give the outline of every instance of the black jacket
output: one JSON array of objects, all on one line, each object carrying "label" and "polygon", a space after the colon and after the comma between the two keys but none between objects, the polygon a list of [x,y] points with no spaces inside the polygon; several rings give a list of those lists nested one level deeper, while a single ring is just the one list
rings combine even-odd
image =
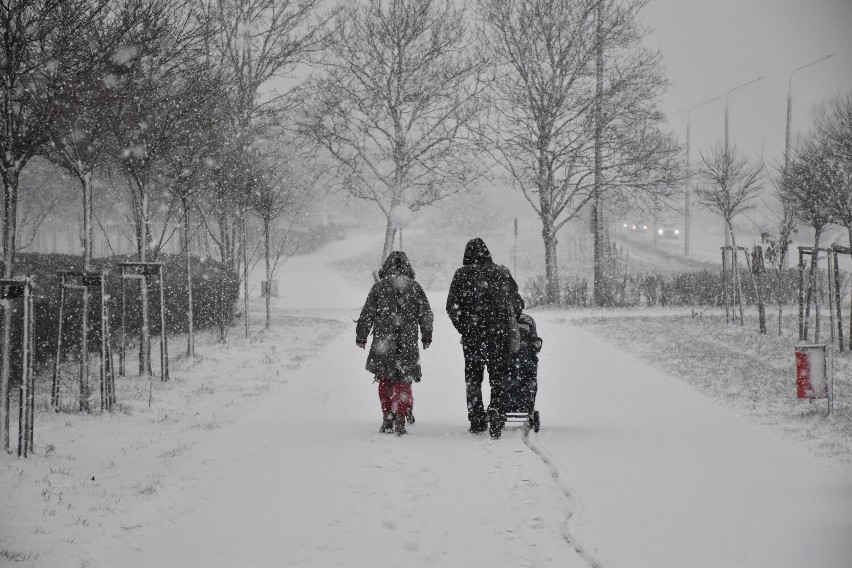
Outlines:
[{"label": "black jacket", "polygon": [[380,279],[372,288],[362,309],[356,328],[356,342],[365,343],[372,329],[373,339],[365,368],[372,373],[392,380],[419,381],[422,374],[419,360],[418,327],[424,342],[432,343],[433,315],[427,298],[422,288],[414,279],[414,273],[405,254],[400,251],[394,251],[388,257],[378,275]]},{"label": "black jacket", "polygon": [[510,302],[516,314],[521,312],[523,301],[518,292],[518,286],[506,267],[494,263],[487,247],[482,239],[476,238],[468,242],[465,250],[462,267],[456,270],[451,284],[446,306],[447,312],[456,330],[461,334],[464,341],[477,340],[488,337],[506,336],[509,326],[507,307]]}]

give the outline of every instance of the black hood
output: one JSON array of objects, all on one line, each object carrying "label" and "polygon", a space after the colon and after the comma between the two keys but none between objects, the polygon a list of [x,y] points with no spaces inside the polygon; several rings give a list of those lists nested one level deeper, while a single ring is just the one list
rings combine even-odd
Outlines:
[{"label": "black hood", "polygon": [[401,251],[392,251],[388,256],[378,274],[379,278],[382,279],[392,275],[401,275],[414,279],[415,275],[413,270],[405,253]]},{"label": "black hood", "polygon": [[490,252],[484,242],[481,238],[474,238],[469,241],[466,246],[463,259],[463,265],[476,265],[489,264],[493,262]]}]

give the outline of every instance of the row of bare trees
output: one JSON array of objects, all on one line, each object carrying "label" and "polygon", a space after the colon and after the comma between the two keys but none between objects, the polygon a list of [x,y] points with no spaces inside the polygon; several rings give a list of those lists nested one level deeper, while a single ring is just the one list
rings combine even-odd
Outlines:
[{"label": "row of bare trees", "polygon": [[[0,172],[4,188],[2,277],[13,277],[18,232],[21,175],[33,160],[45,159],[79,183],[80,195],[62,197],[82,204],[84,269],[91,268],[95,210],[94,193],[99,187],[111,192],[116,208],[127,217],[139,262],[155,261],[169,228],[180,224],[186,256],[190,322],[187,353],[194,355],[189,245],[194,235],[209,243],[232,272],[246,276],[252,256],[265,255],[267,280],[282,259],[288,222],[305,203],[319,175],[311,159],[286,137],[286,99],[271,92],[270,81],[287,76],[326,44],[330,16],[321,16],[322,0],[196,0],[189,3],[177,0],[11,0],[0,2],[0,113]],[[0,380],[4,435],[8,436],[11,308],[4,306]],[[150,341],[144,331],[140,344],[140,374],[150,374]],[[258,247],[251,247],[246,238],[248,223],[256,224],[264,231]],[[142,314],[147,319],[147,289],[141,286]],[[163,227],[163,235],[153,235],[152,221]]]},{"label": "row of bare trees", "polygon": [[[852,92],[833,99],[817,116],[812,131],[802,139],[786,162],[772,178],[775,196],[781,206],[776,226],[765,230],[762,237],[767,247],[766,258],[775,270],[779,287],[788,262],[788,248],[792,236],[800,223],[814,230],[813,248],[819,249],[824,231],[832,224],[846,228],[852,248]],[[737,247],[733,222],[734,218],[754,207],[766,180],[764,164],[741,155],[733,145],[726,148],[720,145],[706,153],[702,153],[697,175],[699,184],[695,192],[700,203],[723,218],[733,246]],[[816,278],[815,264],[811,264],[811,282]],[[781,306],[779,302],[779,334],[781,331]]]},{"label": "row of bare trees", "polygon": [[[400,206],[414,211],[499,176],[522,192],[541,220],[549,302],[555,302],[559,291],[556,249],[558,231],[594,203],[595,232],[603,234],[602,211],[664,200],[675,190],[680,175],[679,146],[665,129],[658,103],[666,84],[658,53],[643,49],[639,14],[647,0],[479,0],[470,7],[448,0],[368,0],[346,4],[340,12],[320,69],[301,89],[301,133],[320,146],[335,169],[339,183],[354,196],[376,202],[386,217],[385,256],[394,242],[394,213]],[[597,239],[596,256],[604,256],[603,239]]]}]

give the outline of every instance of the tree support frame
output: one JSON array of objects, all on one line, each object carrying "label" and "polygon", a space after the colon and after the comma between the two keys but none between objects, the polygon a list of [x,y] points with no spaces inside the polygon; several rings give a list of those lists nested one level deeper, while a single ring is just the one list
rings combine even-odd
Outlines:
[{"label": "tree support frame", "polygon": [[[11,300],[21,300],[22,305],[21,356],[21,376],[19,388],[18,429],[18,445],[17,452],[19,457],[28,457],[29,452],[33,449],[34,434],[34,335],[34,310],[33,299],[34,285],[32,279],[27,278],[0,279],[0,296],[6,304],[6,309],[11,309]],[[4,441],[4,449],[9,452],[8,426],[11,388],[2,402],[4,406],[5,431],[8,435]]]}]

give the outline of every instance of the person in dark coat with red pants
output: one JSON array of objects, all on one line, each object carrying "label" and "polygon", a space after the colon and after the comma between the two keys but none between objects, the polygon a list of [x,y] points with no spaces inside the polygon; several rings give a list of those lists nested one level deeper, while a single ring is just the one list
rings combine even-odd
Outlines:
[{"label": "person in dark coat with red pants", "polygon": [[[502,399],[505,386],[511,372],[512,356],[509,346],[509,334],[512,317],[509,312],[510,306],[516,314],[520,312],[522,300],[518,292],[518,286],[507,268],[493,262],[490,252],[482,239],[474,238],[467,243],[464,254],[462,267],[457,269],[452,280],[446,306],[447,312],[456,330],[460,333],[465,360],[465,379],[470,432],[479,434],[489,428],[491,436],[499,439],[505,419],[505,410]],[[487,366],[491,394],[487,415],[484,406],[481,386]]]},{"label": "person in dark coat with red pants", "polygon": [[421,286],[414,280],[415,274],[404,252],[392,251],[378,273],[378,279],[369,293],[356,325],[356,345],[363,349],[372,330],[373,338],[365,369],[374,374],[379,384],[379,394],[383,417],[381,432],[394,432],[399,435],[406,433],[405,427],[406,417],[413,422],[411,410],[413,403],[412,382],[419,382],[422,375],[420,364],[418,341],[418,327],[424,350],[432,343],[433,314],[426,296]]}]

